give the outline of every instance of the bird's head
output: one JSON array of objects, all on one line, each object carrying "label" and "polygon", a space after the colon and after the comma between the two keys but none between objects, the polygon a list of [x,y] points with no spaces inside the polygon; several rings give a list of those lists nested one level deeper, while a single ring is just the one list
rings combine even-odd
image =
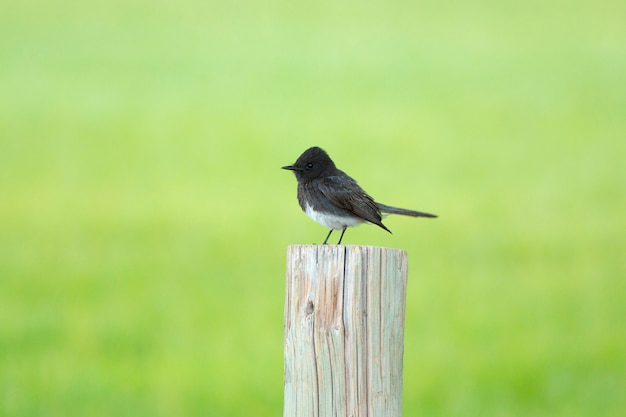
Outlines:
[{"label": "bird's head", "polygon": [[306,181],[318,178],[336,169],[335,164],[324,150],[318,147],[311,147],[304,152],[296,161],[293,165],[283,166],[282,169],[290,170],[294,172],[298,181]]}]

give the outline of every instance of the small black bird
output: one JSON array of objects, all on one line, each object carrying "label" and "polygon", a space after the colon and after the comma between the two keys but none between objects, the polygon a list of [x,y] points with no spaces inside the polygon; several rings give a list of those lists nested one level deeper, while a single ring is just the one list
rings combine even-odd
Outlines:
[{"label": "small black bird", "polygon": [[294,172],[298,182],[298,200],[302,209],[310,218],[331,230],[322,244],[326,244],[333,230],[343,230],[338,243],[339,245],[347,228],[366,222],[372,223],[391,233],[389,229],[382,223],[381,213],[399,214],[409,216],[434,218],[438,216],[432,214],[388,206],[374,201],[357,183],[353,178],[337,168],[334,163],[325,151],[318,147],[311,147],[304,152],[293,165],[281,167],[283,169],[290,170]]}]

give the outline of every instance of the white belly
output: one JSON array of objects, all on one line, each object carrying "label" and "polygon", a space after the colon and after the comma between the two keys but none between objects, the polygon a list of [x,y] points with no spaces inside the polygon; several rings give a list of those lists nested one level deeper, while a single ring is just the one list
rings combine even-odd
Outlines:
[{"label": "white belly", "polygon": [[328,228],[335,230],[341,230],[347,227],[352,227],[360,224],[364,222],[362,219],[354,217],[337,216],[337,215],[323,213],[313,210],[311,206],[307,204],[305,209],[305,213],[313,220],[318,223]]}]

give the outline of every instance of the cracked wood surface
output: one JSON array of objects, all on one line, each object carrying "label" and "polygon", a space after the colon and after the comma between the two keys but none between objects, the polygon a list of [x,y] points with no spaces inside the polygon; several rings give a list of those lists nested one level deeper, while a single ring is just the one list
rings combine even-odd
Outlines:
[{"label": "cracked wood surface", "polygon": [[285,358],[284,417],[401,417],[403,345],[407,274],[407,255],[404,251],[388,248],[365,246],[324,245],[291,245],[288,249],[284,330]]}]

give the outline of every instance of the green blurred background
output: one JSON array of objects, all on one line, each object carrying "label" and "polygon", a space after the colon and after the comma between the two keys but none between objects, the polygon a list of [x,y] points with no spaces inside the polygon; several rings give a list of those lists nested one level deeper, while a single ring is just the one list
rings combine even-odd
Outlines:
[{"label": "green blurred background", "polygon": [[436,221],[391,217],[385,221],[393,236],[371,225],[348,231],[344,243],[398,247],[408,251],[410,268],[405,347],[404,416],[617,416],[626,413],[625,151],[626,147],[626,3],[621,0],[577,1],[310,2],[117,1],[51,2],[28,0],[0,5],[0,416],[282,416],[284,272],[287,244],[321,242],[327,230],[306,218],[297,205],[295,178],[279,167],[293,162],[306,147],[320,145],[379,201],[440,214]]}]

